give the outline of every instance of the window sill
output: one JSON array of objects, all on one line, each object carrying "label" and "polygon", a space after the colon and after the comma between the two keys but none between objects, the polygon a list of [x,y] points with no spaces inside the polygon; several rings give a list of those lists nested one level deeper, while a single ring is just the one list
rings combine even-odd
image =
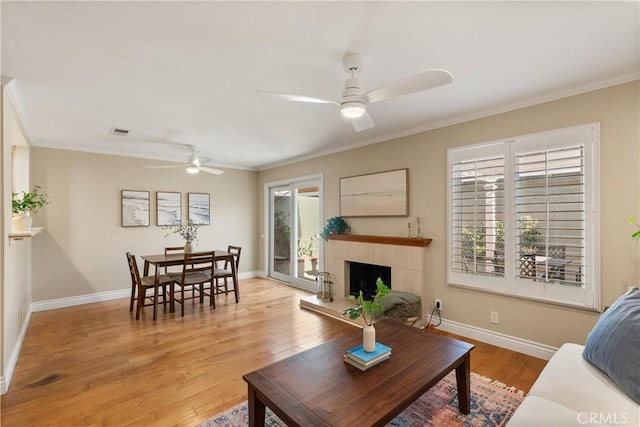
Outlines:
[{"label": "window sill", "polygon": [[44,228],[45,227],[34,227],[29,230],[30,231],[15,232],[9,233],[9,238],[12,240],[21,240],[31,238],[43,232]]}]

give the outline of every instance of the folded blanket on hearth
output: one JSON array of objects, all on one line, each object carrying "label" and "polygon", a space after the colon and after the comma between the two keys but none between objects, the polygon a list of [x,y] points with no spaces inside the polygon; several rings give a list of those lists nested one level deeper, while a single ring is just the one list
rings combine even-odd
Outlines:
[{"label": "folded blanket on hearth", "polygon": [[398,304],[412,304],[420,302],[421,298],[417,295],[405,292],[391,290],[388,294],[382,297],[380,303],[384,307],[385,311],[392,308]]},{"label": "folded blanket on hearth", "polygon": [[389,294],[385,295],[381,298],[380,303],[384,308],[384,315],[389,318],[404,321],[411,317],[418,316],[419,314],[419,304],[421,300],[419,296],[410,293],[392,290]]}]

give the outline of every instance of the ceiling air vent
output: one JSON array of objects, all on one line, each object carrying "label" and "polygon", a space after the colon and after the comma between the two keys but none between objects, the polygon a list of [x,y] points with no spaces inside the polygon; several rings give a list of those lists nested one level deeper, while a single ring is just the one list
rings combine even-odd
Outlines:
[{"label": "ceiling air vent", "polygon": [[120,136],[126,136],[129,132],[129,130],[117,128],[111,128],[109,132],[109,134]]}]

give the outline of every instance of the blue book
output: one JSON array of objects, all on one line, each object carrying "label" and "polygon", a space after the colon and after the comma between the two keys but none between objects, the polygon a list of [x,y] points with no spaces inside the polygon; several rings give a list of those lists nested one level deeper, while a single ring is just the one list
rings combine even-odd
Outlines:
[{"label": "blue book", "polygon": [[377,342],[375,344],[375,348],[373,352],[368,352],[364,351],[363,344],[358,346],[350,349],[346,352],[349,357],[355,360],[359,361],[363,364],[379,359],[386,355],[390,354],[391,348],[387,346]]},{"label": "blue book", "polygon": [[357,368],[362,371],[364,371],[390,358],[390,353],[388,353],[379,357],[381,357],[381,358],[374,361],[370,362],[366,365],[363,365],[357,361],[351,358],[347,355],[345,354],[343,357],[344,361],[349,364]]}]

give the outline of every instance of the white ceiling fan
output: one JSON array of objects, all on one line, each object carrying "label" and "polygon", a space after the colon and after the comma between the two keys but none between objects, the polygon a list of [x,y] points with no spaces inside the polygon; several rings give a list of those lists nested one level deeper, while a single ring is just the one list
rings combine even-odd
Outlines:
[{"label": "white ceiling fan", "polygon": [[144,168],[185,168],[188,173],[193,174],[199,173],[200,171],[216,175],[224,174],[224,171],[204,166],[202,166],[211,160],[209,157],[205,157],[197,156],[197,146],[191,145],[177,144],[179,145],[186,146],[190,151],[190,155],[186,162],[178,165],[149,165]]},{"label": "white ceiling fan", "polygon": [[432,69],[421,73],[389,84],[366,93],[362,91],[356,72],[362,69],[362,61],[360,55],[356,53],[346,53],[343,59],[343,69],[351,75],[345,82],[345,87],[342,93],[342,97],[339,102],[301,95],[263,91],[256,91],[260,94],[296,102],[333,104],[339,106],[342,116],[351,120],[354,129],[358,132],[375,127],[373,121],[366,110],[367,105],[376,102],[423,91],[453,82],[452,76],[448,71],[441,69]]}]

